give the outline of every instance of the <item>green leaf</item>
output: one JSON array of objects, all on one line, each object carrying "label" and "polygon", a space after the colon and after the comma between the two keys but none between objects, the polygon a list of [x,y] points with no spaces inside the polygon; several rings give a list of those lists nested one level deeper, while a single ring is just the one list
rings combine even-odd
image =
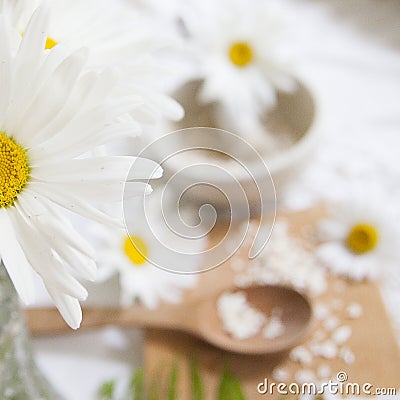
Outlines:
[{"label": "green leaf", "polygon": [[233,376],[227,368],[224,368],[220,381],[217,400],[245,400],[245,399],[241,385],[238,379]]},{"label": "green leaf", "polygon": [[177,400],[177,393],[178,373],[178,368],[176,362],[173,366],[173,367],[169,376],[168,388],[168,392],[167,399],[170,400]]},{"label": "green leaf", "polygon": [[192,400],[204,400],[204,393],[203,384],[199,369],[198,364],[197,362],[193,360],[190,365],[191,375],[192,396]]},{"label": "green leaf", "polygon": [[103,383],[100,388],[99,391],[99,399],[102,400],[112,400],[114,399],[115,389],[115,381],[108,381],[104,383]]},{"label": "green leaf", "polygon": [[160,398],[159,396],[161,376],[161,372],[159,371],[160,372],[156,374],[152,377],[151,384],[149,390],[148,399],[146,400],[159,400]]},{"label": "green leaf", "polygon": [[144,397],[144,372],[142,368],[140,368],[136,370],[131,379],[130,386],[130,391],[132,395],[131,398],[134,400],[145,400]]}]

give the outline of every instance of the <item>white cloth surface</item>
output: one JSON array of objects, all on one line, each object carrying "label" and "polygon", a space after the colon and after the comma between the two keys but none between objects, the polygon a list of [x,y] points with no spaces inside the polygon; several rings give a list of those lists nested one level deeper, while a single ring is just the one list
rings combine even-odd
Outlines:
[{"label": "white cloth surface", "polygon": [[117,387],[117,392],[122,393],[127,386],[132,373],[135,369],[142,366],[142,335],[140,329],[128,330],[123,330],[116,328],[110,327],[98,330],[79,332],[51,337],[46,336],[32,339],[38,365],[41,370],[51,383],[56,391],[61,394],[67,400],[96,399],[99,388],[106,381],[115,380]]}]

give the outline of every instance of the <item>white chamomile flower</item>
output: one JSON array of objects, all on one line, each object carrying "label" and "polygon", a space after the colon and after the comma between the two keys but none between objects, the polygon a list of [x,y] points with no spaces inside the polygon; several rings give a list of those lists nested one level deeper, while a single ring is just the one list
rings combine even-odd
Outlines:
[{"label": "white chamomile flower", "polygon": [[[46,43],[46,49],[50,49],[61,43],[73,51],[84,46],[90,50],[87,67],[95,70],[112,67],[120,70],[123,77],[120,83],[115,89],[117,95],[130,94],[137,94],[142,100],[142,106],[132,111],[135,118],[146,122],[150,121],[156,117],[165,116],[171,119],[180,119],[183,114],[181,106],[169,97],[162,93],[166,68],[161,66],[160,60],[156,57],[156,52],[174,42],[173,35],[169,33],[162,36],[154,25],[151,19],[137,12],[126,2],[119,0],[47,0],[46,4],[50,8],[51,16]],[[17,30],[21,33],[25,32],[26,25],[32,12],[41,4],[43,0],[2,0],[1,5],[12,21]]]},{"label": "white chamomile flower", "polygon": [[[128,306],[137,301],[149,308],[156,308],[161,301],[172,303],[179,302],[184,291],[193,287],[197,281],[197,276],[193,273],[201,266],[202,258],[202,253],[205,249],[205,240],[201,238],[197,240],[186,240],[175,234],[165,226],[165,222],[162,218],[161,208],[157,206],[159,191],[154,193],[146,199],[150,204],[147,218],[144,212],[129,213],[129,218],[132,222],[127,224],[129,232],[129,237],[126,231],[96,230],[93,234],[97,244],[97,255],[100,274],[104,280],[115,274],[119,274],[120,288],[120,298],[122,306]],[[170,210],[163,210],[165,214],[170,214]],[[139,210],[140,206],[134,209]]]},{"label": "white chamomile flower", "polygon": [[276,104],[276,90],[292,91],[297,87],[290,71],[288,58],[285,49],[284,31],[288,26],[286,11],[280,1],[236,0],[223,0],[221,1],[205,1],[197,3],[193,2],[183,14],[183,19],[189,35],[189,45],[196,55],[197,75],[203,82],[199,94],[200,100],[207,103],[214,102],[220,106],[219,111],[223,119],[234,122],[236,127],[246,130],[260,125],[262,117],[268,109]]},{"label": "white chamomile flower", "polygon": [[384,208],[384,203],[371,204],[365,200],[344,201],[333,207],[330,217],[320,222],[319,227],[319,235],[323,242],[316,250],[317,257],[331,272],[354,280],[373,279],[378,278],[395,265],[395,261],[400,259],[396,244],[396,236],[392,220]]},{"label": "white chamomile flower", "polygon": [[48,292],[67,323],[73,328],[79,327],[82,316],[79,301],[87,297],[86,290],[73,275],[93,280],[96,274],[93,249],[72,227],[62,210],[66,209],[99,222],[121,227],[122,222],[97,208],[104,203],[122,201],[123,194],[139,195],[150,188],[141,182],[125,182],[127,178],[148,179],[155,171],[155,176],[161,176],[161,170],[152,161],[127,157],[92,157],[90,150],[117,137],[131,135],[136,126],[116,120],[132,106],[132,99],[126,98],[117,102],[110,101],[109,97],[114,74],[89,72],[83,73],[87,55],[85,49],[69,54],[62,46],[49,51],[45,49],[48,8],[38,8],[32,17],[22,37],[9,27],[4,16],[0,15],[0,190],[0,257],[19,295],[25,303],[32,303],[34,296],[33,274],[37,273],[41,277]]},{"label": "white chamomile flower", "polygon": [[170,0],[167,2],[163,0],[138,0],[137,4],[141,7],[148,10],[153,13],[153,15],[161,16],[165,21],[170,22],[178,22],[179,27],[179,19],[180,13],[182,9],[185,5],[185,0]]}]

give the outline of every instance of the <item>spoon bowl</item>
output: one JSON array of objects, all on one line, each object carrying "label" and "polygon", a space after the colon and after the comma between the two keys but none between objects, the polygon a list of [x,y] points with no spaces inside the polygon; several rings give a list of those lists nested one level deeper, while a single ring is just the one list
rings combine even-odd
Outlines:
[{"label": "spoon bowl", "polygon": [[312,315],[310,302],[305,297],[295,290],[283,286],[267,285],[262,286],[252,286],[247,288],[233,290],[244,292],[248,303],[254,308],[262,312],[266,316],[271,315],[274,309],[279,309],[281,313],[280,318],[284,327],[283,333],[277,337],[272,339],[268,339],[263,336],[261,332],[256,335],[246,339],[239,339],[234,337],[225,331],[217,309],[216,303],[219,296],[215,298],[202,302],[199,308],[199,333],[203,338],[217,347],[233,352],[251,354],[265,354],[278,352],[287,350],[299,343],[307,332]]},{"label": "spoon bowl", "polygon": [[[193,301],[188,301],[176,306],[164,305],[154,310],[150,310],[141,306],[137,306],[126,309],[116,308],[85,308],[83,312],[84,316],[81,330],[111,325],[123,327],[137,327],[158,328],[178,330],[190,333],[217,347],[230,352],[258,355],[274,353],[290,349],[302,340],[308,330],[312,312],[310,302],[302,294],[288,287],[271,285],[253,286],[242,289],[233,288],[224,290],[216,296]],[[260,334],[246,339],[235,338],[225,331],[217,309],[217,300],[222,293],[236,291],[245,292],[248,304],[269,316],[276,307],[281,311],[280,318],[284,327],[284,333],[275,339],[267,339]],[[70,331],[55,308],[37,308],[26,310],[28,325],[33,335],[63,333]]]}]

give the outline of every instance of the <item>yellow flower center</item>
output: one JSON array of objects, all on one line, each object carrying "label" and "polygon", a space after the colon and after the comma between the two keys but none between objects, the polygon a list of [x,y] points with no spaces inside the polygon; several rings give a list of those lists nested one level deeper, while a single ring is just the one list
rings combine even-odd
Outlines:
[{"label": "yellow flower center", "polygon": [[13,205],[17,196],[23,189],[29,178],[30,170],[26,151],[18,144],[4,133],[0,131],[0,207],[7,207]]},{"label": "yellow flower center", "polygon": [[148,248],[146,244],[143,239],[138,236],[133,236],[131,237],[127,237],[124,242],[124,246],[123,248],[125,253],[134,265],[142,265],[146,261],[148,252]]},{"label": "yellow flower center", "polygon": [[[48,36],[46,39],[45,45],[45,49],[47,49],[47,50],[51,49],[59,43],[52,38]],[[24,32],[21,32],[21,37],[25,36],[24,35]]]},{"label": "yellow flower center", "polygon": [[52,38],[48,36],[46,39],[45,48],[46,49],[51,49],[59,43]]},{"label": "yellow flower center", "polygon": [[351,230],[348,235],[346,242],[349,249],[358,254],[364,254],[374,249],[378,242],[378,233],[376,229],[373,225],[367,224],[358,224],[353,226]]},{"label": "yellow flower center", "polygon": [[230,59],[233,64],[239,67],[244,67],[250,63],[253,59],[253,51],[250,45],[245,42],[236,42],[230,47],[229,54]]}]

